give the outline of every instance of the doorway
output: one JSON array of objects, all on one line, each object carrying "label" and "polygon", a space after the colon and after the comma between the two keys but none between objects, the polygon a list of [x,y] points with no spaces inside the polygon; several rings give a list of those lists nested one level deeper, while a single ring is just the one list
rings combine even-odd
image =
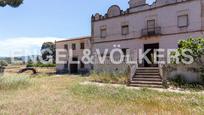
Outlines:
[{"label": "doorway", "polygon": [[[78,72],[78,64],[70,64],[70,73],[73,74],[77,74]],[[72,57],[72,61],[76,62],[77,60],[78,62],[78,58],[74,57],[73,59]]]},{"label": "doorway", "polygon": [[148,55],[146,55],[148,59],[149,59],[151,63],[147,63],[146,59],[145,61],[144,59],[144,67],[158,67],[158,64],[154,64],[154,51],[155,49],[159,49],[159,43],[156,43],[152,44],[144,44],[144,52],[149,49],[151,50],[146,54]]}]

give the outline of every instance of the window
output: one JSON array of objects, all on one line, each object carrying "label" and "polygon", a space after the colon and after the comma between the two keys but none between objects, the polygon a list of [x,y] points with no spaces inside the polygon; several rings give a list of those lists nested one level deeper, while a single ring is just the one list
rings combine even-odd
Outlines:
[{"label": "window", "polygon": [[128,25],[124,25],[123,27],[122,25],[122,35],[126,35],[129,34],[129,26]]},{"label": "window", "polygon": [[80,65],[81,70],[82,69],[86,67],[85,66],[83,62],[81,60]]},{"label": "window", "polygon": [[80,49],[84,49],[85,48],[85,44],[83,43],[80,44]]},{"label": "window", "polygon": [[155,35],[156,31],[155,33],[155,29],[156,23],[155,25],[155,20],[147,20],[147,34],[150,35]]},{"label": "window", "polygon": [[66,43],[64,46],[64,49],[68,50],[68,45]]},{"label": "window", "polygon": [[72,50],[76,50],[76,44],[72,44]]},{"label": "window", "polygon": [[179,16],[178,17],[178,27],[180,28],[189,26],[188,25],[188,15],[181,15]]},{"label": "window", "polygon": [[100,34],[101,38],[106,38],[107,33],[107,29],[104,28],[100,30],[100,31],[101,36]]},{"label": "window", "polygon": [[155,27],[155,20],[147,20],[147,28],[150,29],[154,29]]}]

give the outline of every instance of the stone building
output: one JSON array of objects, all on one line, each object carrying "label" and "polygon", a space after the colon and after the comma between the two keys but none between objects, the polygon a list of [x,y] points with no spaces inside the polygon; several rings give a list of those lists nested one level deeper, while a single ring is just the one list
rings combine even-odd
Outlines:
[{"label": "stone building", "polygon": [[[178,47],[178,41],[182,39],[186,39],[190,37],[196,37],[203,36],[204,12],[203,7],[204,9],[204,4],[203,0],[158,0],[151,5],[146,4],[146,0],[129,0],[129,7],[126,11],[121,10],[119,6],[115,5],[110,7],[105,15],[102,15],[98,13],[92,17],[92,47],[93,53],[97,49],[103,50],[107,48],[111,50],[115,48],[114,46],[119,46],[123,51],[127,50],[142,49],[145,51],[147,49],[159,49],[157,48],[166,49],[174,49]],[[105,64],[103,69],[100,65],[95,65],[94,67],[100,66],[100,70],[108,68]],[[156,66],[154,65],[150,65],[143,63],[143,67]],[[148,58],[151,58],[151,51],[150,53]],[[119,69],[116,66],[115,69]]]},{"label": "stone building", "polygon": [[[87,73],[91,68],[92,67],[88,64],[84,64],[81,60],[81,59],[83,55],[83,50],[85,49],[89,49],[91,48],[90,39],[92,37],[87,36],[87,37],[74,38],[66,40],[58,41],[56,43],[56,50],[62,50],[58,52],[62,54],[57,54],[58,61],[56,69],[57,69],[57,73],[74,73],[72,74],[81,73]],[[70,48],[73,51],[72,56],[69,52]],[[79,63],[71,63],[71,61],[79,61]],[[59,55],[63,55],[62,56],[58,58]],[[63,62],[58,62],[60,61],[62,61]]]},{"label": "stone building", "polygon": [[[110,7],[104,15],[97,13],[91,17],[91,37],[86,41],[90,43],[88,47],[92,50],[93,57],[96,53],[96,48],[103,52],[106,49],[113,50],[117,45],[125,54],[129,51],[137,49],[142,49],[144,52],[148,49],[152,49],[152,51],[147,54],[148,59],[152,57],[153,49],[160,49],[158,48],[167,49],[174,49],[178,48],[178,41],[192,37],[204,37],[204,0],[157,0],[150,5],[146,3],[146,0],[129,0],[129,8],[126,10],[122,10],[118,5],[114,5]],[[139,67],[141,73],[153,72],[156,76],[156,77],[152,79],[158,79],[158,84],[156,82],[155,85],[159,85],[162,76],[159,66],[160,65],[148,64],[144,61]],[[93,69],[96,71],[117,71],[124,70],[128,66],[124,64],[115,65],[113,64],[93,64],[93,68],[89,66],[89,69]],[[72,40],[63,41],[57,42],[57,48],[63,48],[65,43],[72,42],[72,41]],[[65,69],[64,67],[68,67],[60,65],[56,68]],[[135,74],[134,67],[133,69],[133,76]],[[143,73],[141,79],[144,77]],[[70,65],[68,68],[70,71]],[[130,77],[130,82],[132,79]],[[154,74],[150,74],[151,76]],[[144,83],[144,81],[141,82]]]}]

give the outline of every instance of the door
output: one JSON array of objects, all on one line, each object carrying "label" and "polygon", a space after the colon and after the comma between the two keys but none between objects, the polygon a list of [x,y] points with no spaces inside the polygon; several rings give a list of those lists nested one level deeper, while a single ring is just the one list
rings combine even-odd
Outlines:
[{"label": "door", "polygon": [[62,72],[68,73],[68,62],[69,64],[68,60],[64,65],[64,71]]},{"label": "door", "polygon": [[154,51],[155,49],[159,49],[159,43],[154,43],[156,44],[144,44],[144,52],[149,49],[150,49],[150,52],[146,55],[149,60],[150,60],[151,64],[147,63],[144,59],[144,66],[147,67],[158,67],[158,64],[154,64]]},{"label": "door", "polygon": [[[78,64],[70,64],[70,73],[73,74],[77,74],[78,72]],[[78,58],[73,58],[72,61],[78,61]]]}]

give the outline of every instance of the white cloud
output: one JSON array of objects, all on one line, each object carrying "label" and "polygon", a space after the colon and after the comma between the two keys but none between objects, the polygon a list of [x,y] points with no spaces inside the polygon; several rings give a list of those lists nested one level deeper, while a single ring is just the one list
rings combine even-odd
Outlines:
[{"label": "white cloud", "polygon": [[40,48],[44,42],[54,42],[56,40],[63,40],[64,38],[48,37],[22,37],[18,38],[12,38],[0,40],[0,57],[3,56],[10,56],[11,52],[15,51],[13,50],[17,50],[21,51],[24,50],[29,51],[36,50],[40,50]]}]

